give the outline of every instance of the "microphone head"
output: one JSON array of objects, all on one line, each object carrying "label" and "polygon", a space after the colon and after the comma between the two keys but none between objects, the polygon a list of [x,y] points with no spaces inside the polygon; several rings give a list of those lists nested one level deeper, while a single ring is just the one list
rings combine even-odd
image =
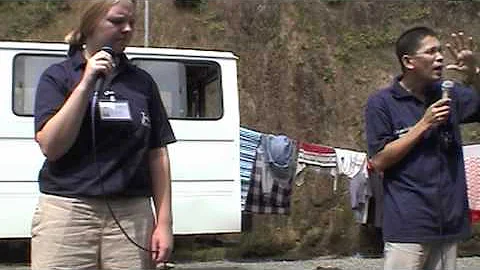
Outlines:
[{"label": "microphone head", "polygon": [[114,52],[112,46],[108,44],[105,44],[101,49],[101,50],[106,52],[113,56],[114,54]]},{"label": "microphone head", "polygon": [[442,82],[441,87],[443,89],[453,89],[454,85],[454,82],[450,80],[446,80]]},{"label": "microphone head", "polygon": [[442,82],[441,87],[442,94],[442,98],[449,98],[449,93],[454,87],[454,82],[450,80],[446,80]]},{"label": "microphone head", "polygon": [[112,56],[113,60],[112,64],[114,69],[115,67],[116,69],[117,64],[117,60],[115,56],[115,53],[111,45],[107,43],[108,44],[106,44],[100,49],[103,51],[104,51],[108,53]]}]

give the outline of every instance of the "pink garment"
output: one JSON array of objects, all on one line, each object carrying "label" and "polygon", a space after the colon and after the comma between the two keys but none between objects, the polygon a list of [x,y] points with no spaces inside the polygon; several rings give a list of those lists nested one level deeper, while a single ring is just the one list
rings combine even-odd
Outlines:
[{"label": "pink garment", "polygon": [[469,145],[463,146],[464,160],[466,177],[467,187],[467,193],[470,211],[470,219],[472,223],[479,222],[480,220],[480,144]]},{"label": "pink garment", "polygon": [[473,210],[480,210],[480,157],[474,156],[472,157],[468,157],[464,158],[467,183],[467,191],[470,209]]}]

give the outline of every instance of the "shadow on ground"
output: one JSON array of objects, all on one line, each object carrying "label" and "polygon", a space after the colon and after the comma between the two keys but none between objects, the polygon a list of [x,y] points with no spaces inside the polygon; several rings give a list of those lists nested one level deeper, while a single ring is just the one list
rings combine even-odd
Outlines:
[{"label": "shadow on ground", "polygon": [[0,240],[0,262],[5,263],[25,263],[30,261],[30,245],[29,240],[25,239],[15,239],[13,240]]}]

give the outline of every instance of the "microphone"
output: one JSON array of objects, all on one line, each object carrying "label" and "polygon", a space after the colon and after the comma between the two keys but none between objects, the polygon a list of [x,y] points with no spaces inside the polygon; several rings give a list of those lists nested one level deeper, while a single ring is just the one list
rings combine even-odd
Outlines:
[{"label": "microphone", "polygon": [[[453,137],[449,129],[449,124],[448,122],[440,126],[440,130],[441,146],[445,149],[449,149],[450,146],[453,140]],[[441,83],[441,90],[442,94],[441,97],[442,99],[451,97],[450,96],[450,92],[453,90],[454,86],[454,82],[450,80],[446,80]]]},{"label": "microphone", "polygon": [[[97,76],[97,80],[95,84],[95,88],[94,89],[95,93],[99,93],[98,92],[103,90],[105,81],[105,74],[102,73]],[[110,54],[113,58],[114,53],[113,49],[111,45],[106,44],[100,49]]]},{"label": "microphone", "polygon": [[441,85],[442,99],[447,98],[449,98],[451,90],[454,88],[454,82],[450,80],[444,80]]}]

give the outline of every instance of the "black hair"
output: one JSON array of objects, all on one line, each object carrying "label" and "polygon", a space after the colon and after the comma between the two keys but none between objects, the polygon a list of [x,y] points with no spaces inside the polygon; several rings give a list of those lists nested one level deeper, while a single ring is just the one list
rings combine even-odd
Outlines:
[{"label": "black hair", "polygon": [[402,56],[412,54],[416,52],[421,42],[424,38],[428,36],[437,37],[436,32],[430,28],[423,26],[419,26],[417,27],[411,28],[402,33],[396,42],[396,54],[402,68],[404,68],[402,60]]}]

